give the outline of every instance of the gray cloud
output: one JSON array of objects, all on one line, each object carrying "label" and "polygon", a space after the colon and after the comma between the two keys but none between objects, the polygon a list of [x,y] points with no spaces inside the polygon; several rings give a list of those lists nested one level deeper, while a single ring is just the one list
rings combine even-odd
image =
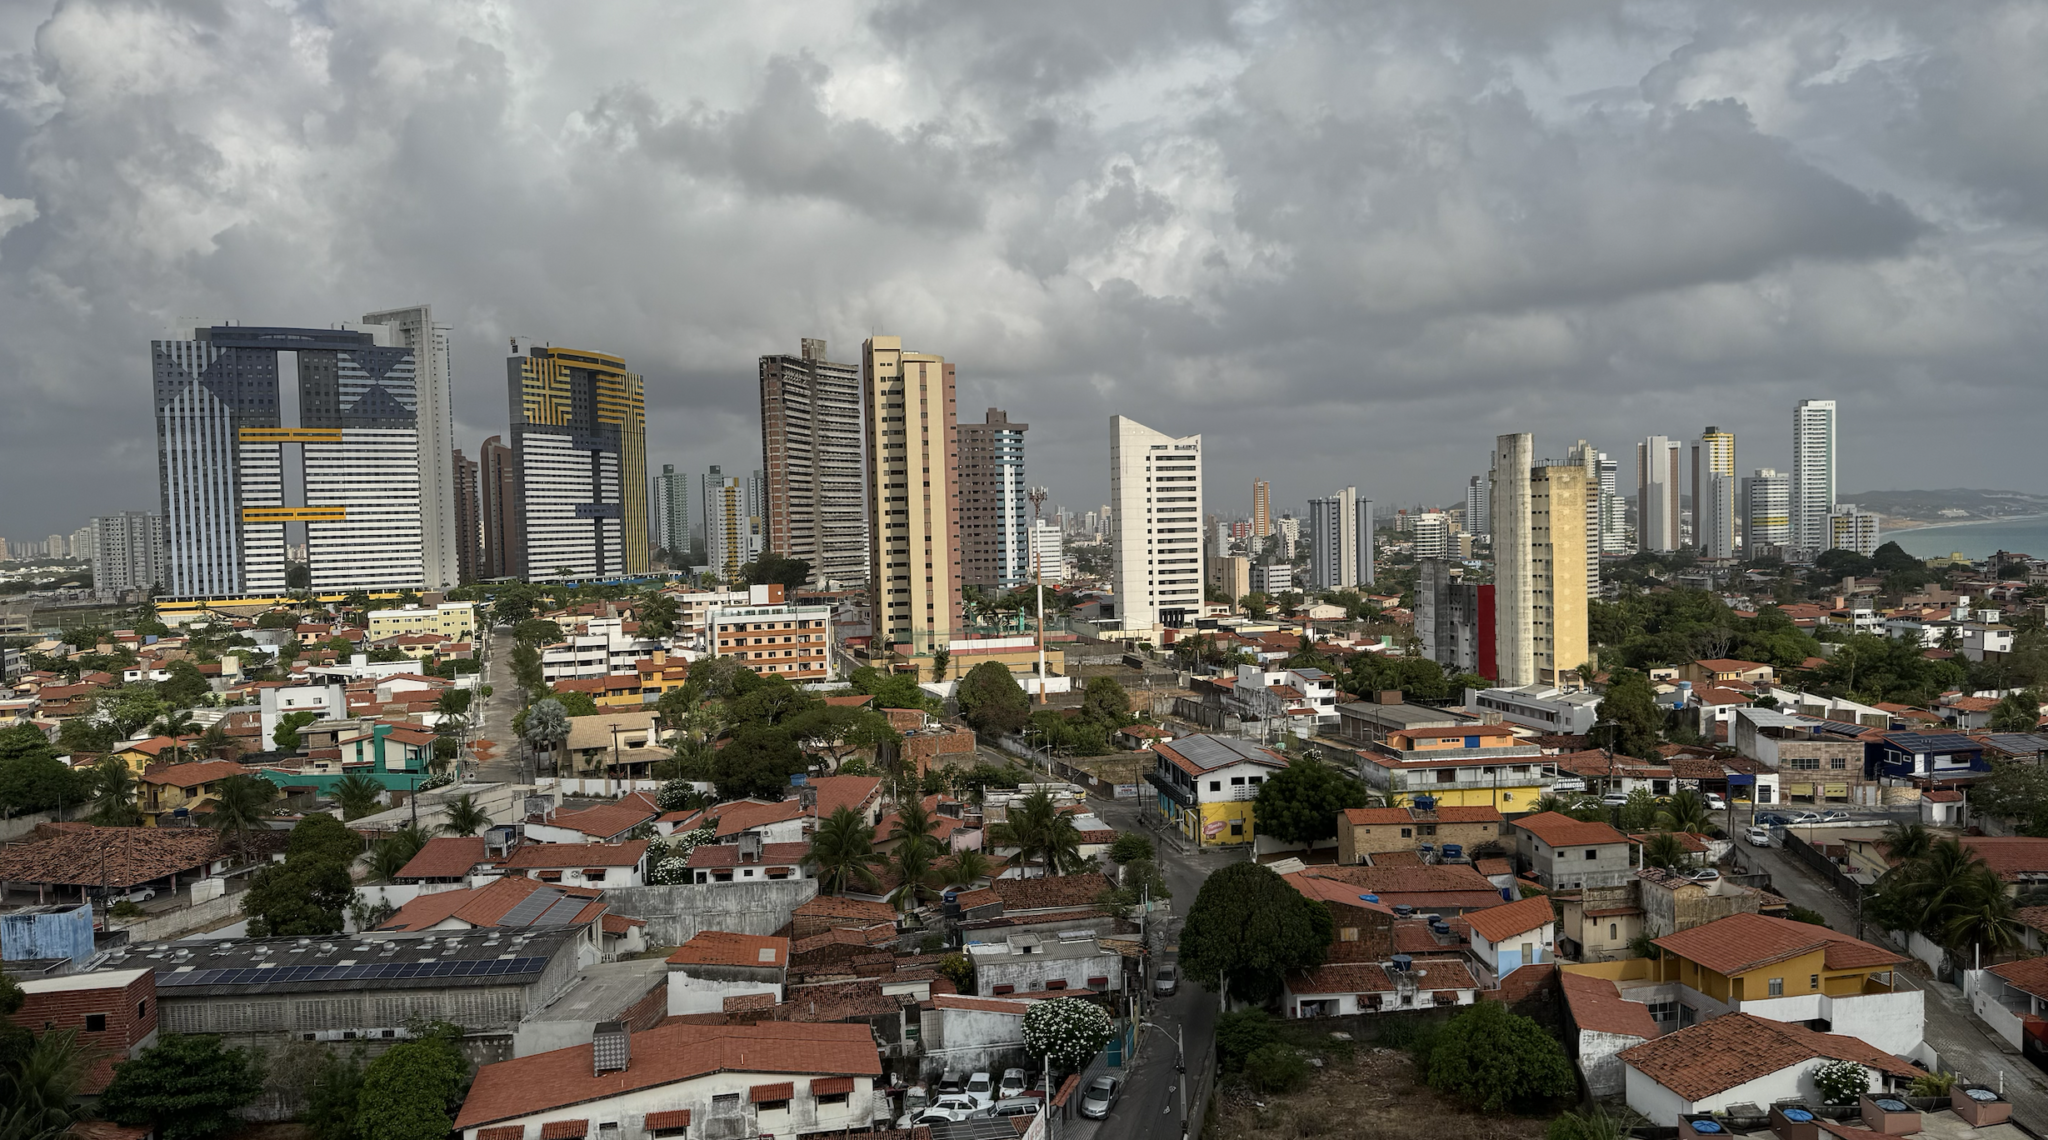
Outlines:
[{"label": "gray cloud", "polygon": [[424,299],[456,327],[457,408],[465,448],[502,427],[504,338],[516,334],[622,352],[649,377],[651,461],[744,467],[758,456],[753,357],[822,335],[847,359],[870,332],[890,332],[960,363],[963,409],[999,405],[1031,424],[1031,475],[1077,509],[1106,496],[1106,420],[1114,412],[1208,438],[1215,509],[1245,509],[1251,478],[1272,478],[1284,504],[1353,482],[1385,501],[1448,500],[1499,431],[1532,430],[1550,455],[1582,436],[1619,455],[1639,436],[1733,427],[1745,466],[1787,462],[1790,405],[1810,395],[1844,402],[1844,485],[2039,485],[2042,235],[2048,176],[2039,6],[1598,2],[950,4],[544,7],[69,0],[0,14],[0,464],[0,533],[26,538],[156,499],[145,342],[178,315],[314,324]]}]

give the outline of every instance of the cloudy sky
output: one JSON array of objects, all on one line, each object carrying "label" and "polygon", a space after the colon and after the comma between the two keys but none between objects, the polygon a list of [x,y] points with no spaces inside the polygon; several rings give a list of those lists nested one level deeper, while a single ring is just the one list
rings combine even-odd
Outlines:
[{"label": "cloudy sky", "polygon": [[107,510],[157,505],[146,342],[180,314],[316,326],[423,299],[456,328],[457,416],[465,449],[504,426],[503,355],[512,334],[620,352],[648,377],[650,462],[741,467],[759,462],[754,358],[821,335],[844,360],[874,331],[958,362],[962,413],[997,405],[1029,423],[1030,477],[1079,510],[1106,496],[1109,416],[1206,437],[1211,510],[1247,511],[1253,478],[1270,478],[1284,506],[1347,483],[1385,502],[1450,501],[1501,431],[1533,430],[1539,455],[1559,456],[1579,436],[1631,461],[1635,438],[1733,428],[1743,467],[1788,464],[1791,406],[1805,396],[1843,402],[1843,489],[1969,486],[2045,490],[2048,240],[2048,5],[1998,4],[1427,0],[1405,3],[1174,0],[848,3],[62,2],[12,0],[0,19],[0,535],[35,537]]}]

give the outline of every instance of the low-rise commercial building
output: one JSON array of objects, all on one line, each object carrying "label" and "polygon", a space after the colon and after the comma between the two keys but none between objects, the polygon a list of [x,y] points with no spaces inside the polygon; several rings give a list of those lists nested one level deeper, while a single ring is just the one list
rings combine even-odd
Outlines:
[{"label": "low-rise commercial building", "polygon": [[444,602],[431,606],[408,606],[392,609],[371,610],[367,616],[368,637],[373,641],[401,635],[434,634],[456,641],[470,641],[476,636],[475,604],[471,602]]},{"label": "low-rise commercial building", "polygon": [[1440,806],[1428,797],[1420,797],[1428,806],[1346,809],[1337,820],[1338,862],[1344,864],[1364,863],[1369,855],[1394,851],[1416,851],[1426,846],[1435,854],[1451,844],[1467,855],[1476,847],[1498,843],[1503,837],[1503,815],[1491,806]]},{"label": "low-rise commercial building", "polygon": [[733,656],[758,673],[779,675],[793,681],[829,681],[834,674],[829,646],[834,607],[827,605],[799,605],[785,602],[781,584],[751,586],[746,604],[711,608],[705,615],[704,635],[705,649],[712,656]]},{"label": "low-rise commercial building", "polygon": [[1272,750],[1231,737],[1199,735],[1154,744],[1155,768],[1145,776],[1156,790],[1158,812],[1185,837],[1203,845],[1240,845],[1252,842],[1255,829],[1253,802],[1265,778],[1289,765],[1285,758]]}]

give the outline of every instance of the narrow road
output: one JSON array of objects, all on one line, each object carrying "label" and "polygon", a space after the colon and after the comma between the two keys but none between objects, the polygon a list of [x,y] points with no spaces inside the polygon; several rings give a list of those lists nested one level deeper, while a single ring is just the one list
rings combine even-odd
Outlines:
[{"label": "narrow road", "polygon": [[[1920,990],[1924,995],[1925,1039],[1936,1052],[1939,1066],[1964,1078],[1997,1087],[2002,1077],[2005,1095],[2014,1105],[2014,1119],[2038,1133],[2048,1126],[2048,1075],[1997,1037],[1975,1017],[1958,987],[1923,976],[1918,962],[1894,972],[1899,984]],[[1770,874],[1775,891],[1797,905],[1825,915],[1831,929],[1862,937],[1852,906],[1809,869],[1777,847],[1759,848],[1738,841],[1739,860],[1745,868]]]},{"label": "narrow road", "polygon": [[483,700],[481,714],[472,733],[472,739],[491,740],[496,746],[491,759],[478,767],[476,778],[481,782],[522,782],[528,779],[523,747],[512,730],[511,720],[520,707],[517,686],[512,675],[510,656],[515,643],[510,626],[495,627],[488,640],[481,683],[492,686],[493,695]]}]

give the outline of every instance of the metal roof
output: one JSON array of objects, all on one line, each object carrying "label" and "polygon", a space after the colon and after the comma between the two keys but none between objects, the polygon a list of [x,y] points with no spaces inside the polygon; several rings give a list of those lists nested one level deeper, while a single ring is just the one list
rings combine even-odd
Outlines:
[{"label": "metal roof", "polygon": [[2019,755],[2030,753],[2048,752],[2048,735],[2011,733],[1996,733],[1985,736],[1984,742],[2008,754]]},{"label": "metal roof", "polygon": [[1948,733],[1936,734],[1925,734],[1909,732],[1892,732],[1885,735],[1884,742],[1901,750],[1916,753],[1952,752],[1981,750],[1983,746],[1981,742],[1959,734]]},{"label": "metal roof", "polygon": [[1244,762],[1254,762],[1269,765],[1284,765],[1285,761],[1277,759],[1274,753],[1262,746],[1232,737],[1209,735],[1198,735],[1174,740],[1165,745],[1192,763],[1206,771]]}]

